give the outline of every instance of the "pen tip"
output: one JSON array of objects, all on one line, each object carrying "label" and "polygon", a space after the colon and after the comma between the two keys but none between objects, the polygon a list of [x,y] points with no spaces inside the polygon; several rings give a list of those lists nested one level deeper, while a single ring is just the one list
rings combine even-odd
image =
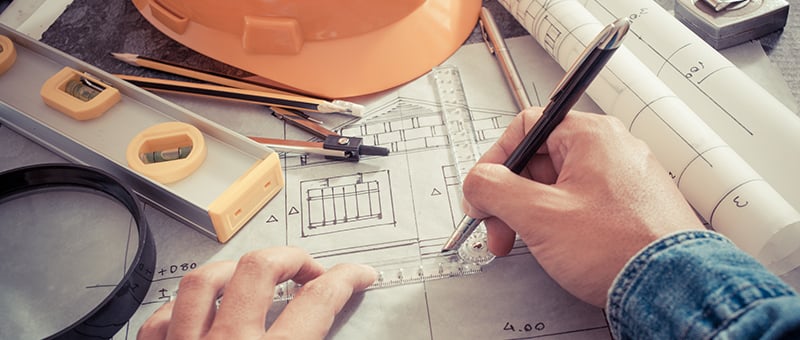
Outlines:
[{"label": "pen tip", "polygon": [[452,252],[458,249],[459,245],[458,241],[452,237],[442,246],[441,253],[443,254]]}]

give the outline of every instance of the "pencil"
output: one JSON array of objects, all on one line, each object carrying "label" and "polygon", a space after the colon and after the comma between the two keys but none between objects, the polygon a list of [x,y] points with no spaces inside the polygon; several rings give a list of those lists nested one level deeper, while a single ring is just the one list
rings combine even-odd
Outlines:
[{"label": "pencil", "polygon": [[207,97],[224,100],[257,104],[325,113],[341,113],[361,117],[365,108],[361,105],[341,100],[327,101],[320,99],[297,95],[268,92],[236,88],[225,86],[143,77],[127,75],[115,75],[118,77],[135,85],[149,90]]},{"label": "pencil", "polygon": [[295,93],[285,90],[253,83],[217,73],[207,70],[203,70],[173,63],[168,61],[147,57],[129,53],[110,53],[113,57],[130,65],[140,67],[156,70],[185,77],[204,81],[215,84],[228,86],[236,88],[275,93],[291,95],[297,95]]},{"label": "pencil", "polygon": [[[326,102],[326,100],[310,96],[247,81],[220,74],[183,65],[180,65],[167,61],[129,53],[110,53],[113,57],[130,65],[140,67],[156,70],[189,78],[200,80],[211,83],[241,89],[298,97],[302,97],[307,98],[303,101],[315,101],[319,104]],[[363,106],[342,100],[333,100],[336,105],[351,109],[343,113],[361,117],[363,113]]]}]

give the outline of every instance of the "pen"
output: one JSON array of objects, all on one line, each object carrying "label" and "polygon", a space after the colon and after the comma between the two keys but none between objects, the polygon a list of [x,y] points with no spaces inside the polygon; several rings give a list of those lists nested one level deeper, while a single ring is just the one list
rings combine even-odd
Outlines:
[{"label": "pen", "polygon": [[486,7],[482,7],[480,14],[480,26],[483,37],[491,53],[495,55],[501,67],[504,76],[508,83],[519,109],[522,110],[532,106],[527,93],[503,38],[490,11]]},{"label": "pen", "polygon": [[[513,172],[519,174],[555,128],[563,119],[621,44],[623,38],[629,29],[630,21],[625,18],[615,21],[604,28],[587,47],[572,66],[550,96],[550,101],[544,109],[541,117],[503,164]],[[454,232],[442,248],[442,252],[457,250],[483,220],[464,215]]]}]

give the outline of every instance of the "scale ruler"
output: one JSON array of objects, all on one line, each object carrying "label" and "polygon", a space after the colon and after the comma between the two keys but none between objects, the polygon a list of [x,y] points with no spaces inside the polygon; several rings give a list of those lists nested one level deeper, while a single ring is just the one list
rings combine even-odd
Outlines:
[{"label": "scale ruler", "polygon": [[[364,290],[370,290],[393,287],[411,284],[417,284],[435,280],[462,277],[483,272],[483,266],[488,262],[473,262],[464,260],[463,254],[435,254],[418,258],[393,259],[377,263],[364,263],[373,267],[378,274],[376,281]],[[290,280],[275,285],[273,303],[292,301],[303,285]],[[178,291],[174,291],[170,298],[173,299],[177,297]],[[217,307],[225,296],[217,300]]]},{"label": "scale ruler", "polygon": [[480,153],[478,149],[476,136],[459,71],[456,66],[445,65],[433,68],[432,76],[442,112],[443,121],[447,131],[450,147],[458,177],[459,183],[463,183],[464,178],[480,157]]},{"label": "scale ruler", "polygon": [[[461,277],[482,272],[483,264],[465,261],[457,254],[439,255],[421,259],[395,260],[383,263],[371,264],[378,273],[378,277],[374,283],[364,290],[369,290],[394,287],[410,284],[417,284],[435,280]],[[291,301],[302,286],[292,281],[287,281],[275,286],[273,302]]]},{"label": "scale ruler", "polygon": [[[365,263],[374,267],[378,274],[376,281],[364,290],[370,290],[422,283],[436,280],[462,277],[483,272],[483,267],[495,258],[489,251],[486,245],[486,234],[482,229],[478,229],[472,235],[456,253],[446,254],[435,253],[421,258],[398,259],[376,263]],[[275,302],[291,301],[302,286],[290,280],[276,285],[273,300]]]},{"label": "scale ruler", "polygon": [[[451,152],[458,177],[459,185],[463,184],[465,177],[481,156],[477,143],[477,138],[473,124],[473,118],[468,105],[463,85],[458,68],[450,65],[444,65],[432,69],[433,84],[439,100],[443,121],[447,131]],[[486,264],[495,258],[488,250],[488,242],[484,224],[480,225],[458,250],[458,254],[466,261]]]}]

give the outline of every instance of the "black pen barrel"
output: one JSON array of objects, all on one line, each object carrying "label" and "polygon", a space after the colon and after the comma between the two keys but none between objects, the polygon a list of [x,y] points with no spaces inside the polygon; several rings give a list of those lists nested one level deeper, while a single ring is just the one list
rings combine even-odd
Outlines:
[{"label": "black pen barrel", "polygon": [[519,175],[531,159],[546,141],[549,136],[565,117],[599,73],[608,60],[617,49],[605,49],[597,48],[588,55],[586,60],[580,65],[575,74],[551,100],[544,109],[541,117],[529,131],[521,142],[503,164],[513,172]]}]

